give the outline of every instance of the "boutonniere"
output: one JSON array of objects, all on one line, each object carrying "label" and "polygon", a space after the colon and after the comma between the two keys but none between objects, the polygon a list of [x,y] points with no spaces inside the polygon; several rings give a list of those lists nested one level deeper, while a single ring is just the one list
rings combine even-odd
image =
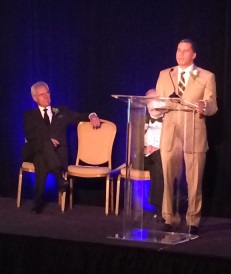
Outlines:
[{"label": "boutonniere", "polygon": [[196,69],[190,72],[190,73],[192,77],[194,80],[198,77],[199,73]]},{"label": "boutonniere", "polygon": [[61,111],[57,108],[52,108],[52,112],[56,115]]}]

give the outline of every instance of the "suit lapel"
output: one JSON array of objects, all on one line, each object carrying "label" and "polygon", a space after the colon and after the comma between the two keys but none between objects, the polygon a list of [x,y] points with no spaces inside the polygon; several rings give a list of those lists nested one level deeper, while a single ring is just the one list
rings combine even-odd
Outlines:
[{"label": "suit lapel", "polygon": [[178,93],[178,67],[176,66],[173,71],[172,76],[172,77],[176,90],[175,91],[177,95]]},{"label": "suit lapel", "polygon": [[43,118],[39,108],[36,108],[35,111],[35,116],[37,120],[43,121]]},{"label": "suit lapel", "polygon": [[194,79],[193,78],[191,74],[188,80],[187,86],[186,87],[186,91],[189,87],[190,89],[190,86],[194,83]]},{"label": "suit lapel", "polygon": [[[187,90],[191,88],[194,83],[195,79],[199,76],[197,75],[194,76],[191,72],[190,74],[190,77],[189,77],[187,85],[185,90],[187,93]],[[199,74],[198,68],[195,66],[194,65],[194,70],[197,70],[197,74]]]},{"label": "suit lapel", "polygon": [[[57,118],[57,116],[59,112],[60,110],[58,108],[54,107],[51,108],[52,113],[52,117],[51,124],[53,124],[53,123]],[[58,110],[58,113],[57,112]]]},{"label": "suit lapel", "polygon": [[61,118],[63,116],[62,109],[63,108],[57,107],[53,107],[51,108],[52,112],[52,118],[51,125],[59,118]]},{"label": "suit lapel", "polygon": [[45,123],[42,115],[39,108],[36,108],[35,111],[35,120],[36,120],[46,129],[47,129],[47,125]]}]

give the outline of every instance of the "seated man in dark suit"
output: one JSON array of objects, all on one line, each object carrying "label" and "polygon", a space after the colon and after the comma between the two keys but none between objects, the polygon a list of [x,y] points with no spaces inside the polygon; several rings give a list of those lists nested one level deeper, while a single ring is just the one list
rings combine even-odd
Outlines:
[{"label": "seated man in dark suit", "polygon": [[100,120],[94,112],[89,115],[74,112],[64,106],[59,106],[51,107],[51,101],[49,88],[47,84],[43,82],[36,82],[31,88],[31,93],[33,100],[37,103],[38,107],[34,109],[26,111],[24,114],[24,131],[26,142],[22,149],[22,160],[33,162],[35,167],[35,197],[32,212],[37,214],[41,212],[42,206],[42,199],[45,182],[48,173],[53,173],[57,179],[59,191],[64,192],[68,186],[68,181],[63,179],[63,174],[67,169],[68,163],[68,159],[66,137],[66,129],[69,124],[76,124],[81,121],[85,121],[89,119],[93,127],[97,129],[100,125]]},{"label": "seated man in dark suit", "polygon": [[[164,222],[164,219],[162,217],[162,208],[163,192],[164,186],[162,165],[160,151],[159,147],[160,145],[160,141],[162,126],[162,119],[164,114],[163,110],[158,110],[152,107],[152,100],[147,104],[148,113],[146,118],[146,122],[145,127],[146,125],[144,140],[144,166],[145,170],[149,170],[151,180],[149,196],[149,203],[155,206],[156,210],[154,217],[157,222]],[[156,95],[155,89],[150,89],[146,94],[147,97],[155,97]]]}]

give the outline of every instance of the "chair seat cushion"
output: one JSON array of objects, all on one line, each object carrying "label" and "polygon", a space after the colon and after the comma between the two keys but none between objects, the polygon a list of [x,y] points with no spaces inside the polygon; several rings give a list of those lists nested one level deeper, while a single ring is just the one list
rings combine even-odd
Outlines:
[{"label": "chair seat cushion", "polygon": [[[144,171],[136,169],[131,168],[130,171],[130,177],[131,179],[144,180],[150,180],[150,175],[149,171]],[[121,170],[121,174],[124,178],[126,175],[126,168],[122,168]]]},{"label": "chair seat cushion", "polygon": [[71,175],[75,176],[92,177],[101,177],[106,176],[110,173],[111,169],[109,167],[105,167],[89,166],[73,165],[69,165],[68,167],[68,171],[70,174]]},{"label": "chair seat cushion", "polygon": [[22,168],[27,169],[34,170],[35,168],[33,163],[29,162],[23,162],[22,164]]}]

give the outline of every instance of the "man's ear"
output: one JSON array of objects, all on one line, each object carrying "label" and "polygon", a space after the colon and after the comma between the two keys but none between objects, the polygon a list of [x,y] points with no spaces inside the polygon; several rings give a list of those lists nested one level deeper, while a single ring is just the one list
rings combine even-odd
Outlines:
[{"label": "man's ear", "polygon": [[36,96],[32,96],[33,99],[37,104],[38,100],[37,102],[37,97]]}]

